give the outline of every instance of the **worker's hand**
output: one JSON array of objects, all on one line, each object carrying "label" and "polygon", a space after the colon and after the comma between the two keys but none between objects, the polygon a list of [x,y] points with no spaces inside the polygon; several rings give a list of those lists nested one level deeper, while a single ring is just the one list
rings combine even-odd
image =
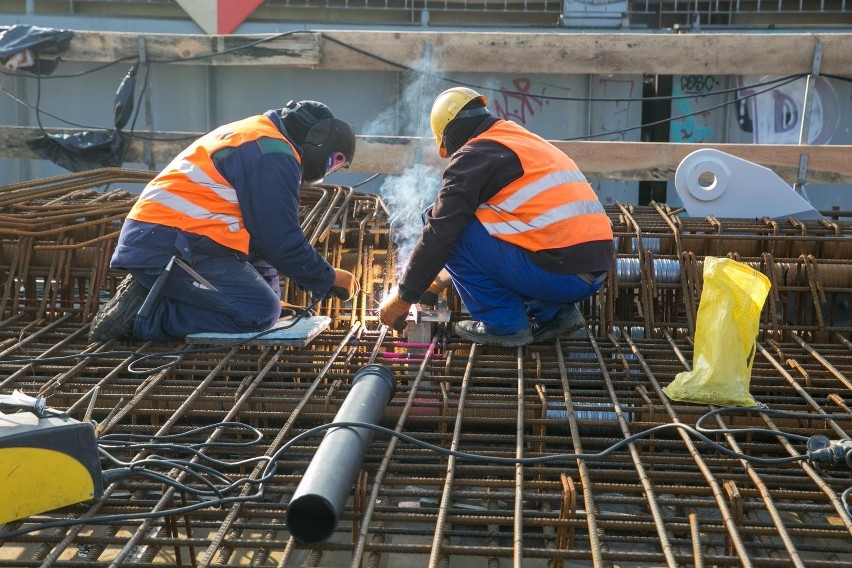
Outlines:
[{"label": "worker's hand", "polygon": [[352,299],[356,293],[360,291],[360,285],[352,273],[341,269],[335,268],[335,278],[334,283],[328,294],[335,297],[343,301],[348,301]]},{"label": "worker's hand", "polygon": [[398,331],[404,331],[406,327],[406,319],[412,304],[404,301],[400,298],[398,288],[394,287],[386,298],[382,302],[379,308],[379,318],[382,323]]},{"label": "worker's hand", "polygon": [[419,304],[425,306],[436,306],[438,297],[451,283],[451,278],[446,269],[442,269],[438,275],[426,291],[421,297]]}]

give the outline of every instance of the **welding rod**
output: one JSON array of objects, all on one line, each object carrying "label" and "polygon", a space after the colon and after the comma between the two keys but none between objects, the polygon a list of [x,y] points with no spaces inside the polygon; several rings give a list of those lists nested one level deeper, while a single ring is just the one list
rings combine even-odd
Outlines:
[{"label": "welding rod", "polygon": [[[367,449],[373,437],[373,431],[366,428],[342,427],[328,430],[306,470],[289,504],[286,514],[286,523],[289,531],[296,541],[303,544],[315,544],[325,541],[333,534],[347,499],[351,493]],[[351,389],[335,417],[333,422],[361,422],[378,425],[387,405],[395,394],[395,382],[390,371],[382,365],[370,364],[361,368],[354,377]]]}]

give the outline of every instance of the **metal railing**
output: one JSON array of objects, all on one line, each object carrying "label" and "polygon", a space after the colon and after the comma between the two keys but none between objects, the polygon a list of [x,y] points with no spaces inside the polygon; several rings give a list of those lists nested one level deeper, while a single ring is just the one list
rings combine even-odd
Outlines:
[{"label": "metal railing", "polygon": [[[764,28],[774,26],[794,27],[829,26],[852,23],[850,0],[547,0],[268,0],[249,19],[253,21],[285,21],[318,22],[415,25],[460,25],[545,26],[661,29],[675,27],[699,27],[703,26]],[[158,8],[158,12],[179,13],[175,0],[68,0],[69,12],[88,12],[94,4],[110,5],[110,12],[117,17],[123,17],[122,5],[143,4]],[[126,15],[138,15],[138,9]],[[36,3],[34,9],[37,14],[40,6]]]}]

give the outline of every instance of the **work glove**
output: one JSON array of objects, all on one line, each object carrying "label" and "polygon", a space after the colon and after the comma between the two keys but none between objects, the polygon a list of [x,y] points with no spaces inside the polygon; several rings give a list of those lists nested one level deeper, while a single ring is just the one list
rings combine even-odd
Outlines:
[{"label": "work glove", "polygon": [[446,269],[442,269],[427,290],[421,297],[419,304],[425,306],[436,306],[438,302],[438,297],[451,283],[451,278]]},{"label": "work glove", "polygon": [[335,268],[335,279],[332,287],[328,294],[337,298],[345,302],[351,300],[356,293],[360,291],[360,285],[352,273],[341,269]]},{"label": "work glove", "polygon": [[400,299],[398,287],[394,287],[386,298],[382,302],[379,307],[379,318],[382,323],[398,331],[404,331],[406,327],[406,319],[412,304]]}]

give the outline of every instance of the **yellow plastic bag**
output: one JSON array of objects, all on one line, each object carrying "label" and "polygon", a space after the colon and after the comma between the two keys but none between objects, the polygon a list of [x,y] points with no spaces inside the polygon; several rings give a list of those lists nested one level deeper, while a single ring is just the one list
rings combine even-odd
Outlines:
[{"label": "yellow plastic bag", "polygon": [[704,282],[697,317],[692,371],[678,373],[674,380],[663,390],[670,400],[727,406],[757,406],[749,390],[751,374],[761,311],[771,285],[767,276],[746,265],[728,258],[705,257],[703,275]]}]

